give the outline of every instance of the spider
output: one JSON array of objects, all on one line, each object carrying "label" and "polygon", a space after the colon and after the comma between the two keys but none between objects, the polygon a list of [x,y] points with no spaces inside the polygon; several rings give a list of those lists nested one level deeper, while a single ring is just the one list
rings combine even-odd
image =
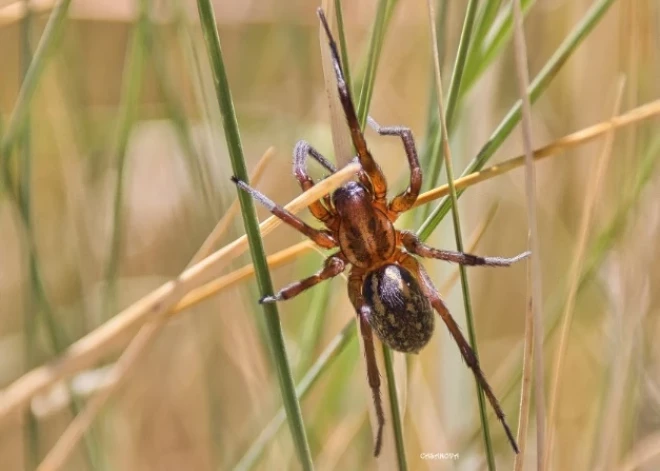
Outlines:
[{"label": "spider", "polygon": [[[412,208],[419,194],[422,183],[422,174],[411,130],[405,127],[381,127],[372,118],[367,120],[379,135],[399,137],[402,141],[410,169],[410,183],[406,190],[387,202],[387,181],[368,149],[343,72],[337,48],[323,11],[320,7],[317,12],[328,41],[340,99],[361,168],[357,174],[357,181],[351,181],[309,206],[311,214],[325,225],[325,229],[315,229],[244,182],[232,177],[240,189],[248,193],[277,217],[325,249],[339,249],[326,259],[322,269],[312,276],[290,284],[274,294],[262,297],[259,303],[270,303],[289,299],[321,282],[339,275],[351,266],[348,278],[348,295],[357,315],[364,346],[368,381],[372,394],[378,424],[373,455],[378,456],[381,450],[383,429],[385,421],[380,392],[380,378],[374,350],[373,331],[384,344],[399,352],[418,353],[428,342],[434,330],[434,309],[439,314],[458,346],[463,358],[481,386],[503,427],[514,451],[518,454],[518,447],[498,402],[481,369],[477,358],[423,267],[413,255],[467,265],[507,266],[528,256],[526,252],[512,258],[486,257],[434,248],[425,244],[412,232],[395,229],[394,224],[400,214]],[[299,141],[295,147],[293,155],[293,172],[304,192],[315,185],[305,165],[309,156],[333,174],[336,167],[305,141]]]}]

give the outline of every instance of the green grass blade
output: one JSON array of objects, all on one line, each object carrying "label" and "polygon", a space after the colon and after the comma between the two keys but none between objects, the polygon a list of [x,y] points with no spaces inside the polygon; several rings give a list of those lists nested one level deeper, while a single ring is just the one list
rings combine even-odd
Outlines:
[{"label": "green grass blade", "polygon": [[397,462],[399,471],[403,471],[408,470],[406,458],[403,434],[402,420],[398,398],[394,372],[392,352],[386,345],[382,344],[383,355],[387,378],[388,378],[387,384],[391,407],[392,419],[396,450]]},{"label": "green grass blade", "polygon": [[[433,64],[430,69],[429,86],[429,98],[427,112],[425,135],[420,154],[420,161],[424,168],[424,174],[432,178],[424,180],[427,188],[432,188],[437,181],[439,177],[443,161],[440,155],[439,120],[437,106],[437,93],[435,83],[435,74]],[[444,1],[439,1],[435,22],[436,31],[439,32],[436,45],[438,52],[439,61],[442,66],[446,52],[446,30],[448,3]],[[427,216],[431,209],[430,207],[425,207],[423,217]],[[421,219],[417,222],[421,223]]]},{"label": "green grass blade", "polygon": [[[198,0],[197,4],[203,33],[214,79],[219,108],[223,118],[223,124],[232,167],[236,177],[247,182],[248,175],[243,154],[239,131],[224,63],[213,9],[210,0]],[[297,398],[288,360],[276,303],[267,303],[262,305],[264,312],[274,362],[277,368],[279,382],[283,401],[297,454],[302,467],[307,470],[313,469],[311,454],[305,431],[300,405]],[[260,293],[264,295],[274,293],[259,229],[254,202],[246,192],[238,191],[241,210]]]},{"label": "green grass blade", "polygon": [[357,105],[357,113],[361,128],[365,128],[369,108],[373,94],[376,73],[379,61],[386,30],[394,8],[398,0],[379,0],[371,36],[367,57],[367,63],[365,71],[361,81],[359,99]]},{"label": "green grass blade", "polygon": [[[457,107],[460,89],[464,70],[470,48],[472,32],[474,26],[477,10],[477,0],[470,0],[467,7],[459,42],[457,54],[454,65],[448,91],[445,113],[445,120],[447,129],[452,129],[455,113]],[[437,154],[429,156],[439,168],[432,168],[430,176],[432,187],[437,186],[440,177],[439,166],[439,162],[443,160],[442,156],[443,152],[441,143],[442,135],[442,130],[438,128],[432,148]],[[440,56],[438,58],[439,63],[442,64]]]},{"label": "green grass blade", "polygon": [[481,47],[496,18],[502,3],[502,0],[488,0],[479,11],[475,26],[474,39],[471,47],[477,48]]},{"label": "green grass blade", "polygon": [[[357,328],[355,320],[350,320],[337,335],[332,340],[305,374],[295,389],[297,399],[301,401],[316,383],[320,376],[330,368],[341,352],[345,350],[348,345],[357,340]],[[281,408],[246,452],[233,469],[237,470],[246,471],[251,469],[255,466],[265,447],[270,442],[284,422],[286,417],[284,409]]]},{"label": "green grass blade", "polygon": [[[513,15],[510,3],[507,7],[505,15],[502,21],[497,25],[497,29],[491,34],[492,38],[488,44],[483,44],[486,38],[476,36],[473,46],[478,49],[475,54],[471,54],[466,69],[464,86],[461,92],[461,97],[465,94],[492,63],[496,58],[500,57],[501,51],[511,38],[513,30]],[[524,17],[535,3],[535,0],[522,0],[521,5]]]},{"label": "green grass blade", "polygon": [[[615,0],[598,0],[592,7],[556,51],[536,77],[528,89],[531,102],[535,102],[541,95],[571,55],[599,22]],[[514,105],[477,155],[468,165],[462,176],[481,169],[509,135],[521,119],[521,103],[519,99]],[[422,225],[418,232],[422,240],[426,239],[449,211],[451,203],[450,197],[444,197],[431,214]],[[457,192],[459,198],[464,190]]]},{"label": "green grass blade", "polygon": [[341,57],[342,67],[346,81],[349,86],[352,84],[350,72],[348,50],[345,36],[345,32],[341,1],[339,0],[335,0],[334,4],[337,23],[338,37]]},{"label": "green grass blade", "polygon": [[15,107],[0,144],[0,160],[5,165],[5,160],[9,158],[10,152],[24,125],[29,108],[31,102],[45,66],[60,38],[67,15],[71,0],[60,0],[54,8],[49,18],[24,78],[19,93]]},{"label": "green grass blade", "polygon": [[114,193],[112,221],[112,232],[109,249],[108,262],[105,271],[106,289],[104,303],[104,318],[108,318],[116,312],[116,286],[121,256],[122,224],[122,216],[124,189],[124,176],[126,165],[126,154],[131,131],[135,123],[137,116],[144,71],[144,63],[146,59],[146,38],[148,23],[145,1],[141,1],[137,24],[133,27],[133,31],[128,61],[125,67],[115,149],[116,159],[116,179]]},{"label": "green grass blade", "polygon": [[209,187],[206,183],[205,174],[209,172],[205,167],[194,144],[190,127],[182,101],[178,95],[178,91],[168,72],[165,47],[167,43],[163,34],[156,28],[151,19],[147,18],[148,26],[145,30],[145,41],[147,53],[151,60],[155,72],[154,76],[163,99],[167,115],[173,126],[180,145],[184,153],[189,177],[193,183],[193,187],[198,194],[200,199],[203,203],[202,207],[205,213],[211,220],[213,202]]}]

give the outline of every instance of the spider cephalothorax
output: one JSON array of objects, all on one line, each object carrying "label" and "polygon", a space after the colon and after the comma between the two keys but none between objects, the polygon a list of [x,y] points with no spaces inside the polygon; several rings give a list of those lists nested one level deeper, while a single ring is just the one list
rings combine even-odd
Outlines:
[{"label": "spider cephalothorax", "polygon": [[[233,178],[235,183],[265,206],[276,216],[325,249],[339,249],[327,258],[322,269],[318,273],[289,285],[273,295],[264,296],[259,302],[272,302],[289,299],[320,282],[341,274],[350,264],[351,268],[348,278],[348,294],[357,314],[364,345],[368,379],[372,392],[378,423],[375,444],[375,456],[380,452],[384,419],[380,390],[380,378],[375,356],[372,331],[388,346],[402,352],[417,352],[427,344],[433,332],[434,319],[433,309],[439,314],[456,342],[463,357],[483,389],[504,428],[513,449],[517,452],[518,448],[497,400],[481,371],[478,360],[424,269],[413,255],[468,265],[507,266],[529,255],[524,253],[512,258],[486,257],[437,249],[426,245],[412,232],[395,230],[394,223],[400,214],[412,208],[421,190],[422,175],[411,130],[404,127],[381,127],[369,117],[369,124],[381,135],[399,137],[402,141],[411,171],[410,183],[407,189],[388,202],[386,179],[369,151],[358,121],[349,89],[344,78],[337,48],[322,10],[318,9],[318,14],[328,39],[341,101],[361,168],[357,174],[358,182],[350,182],[337,189],[333,194],[311,204],[309,208],[313,216],[325,224],[326,230],[315,229],[242,181]],[[306,160],[311,157],[332,173],[336,168],[307,142],[301,141],[295,146],[293,172],[304,191],[315,184],[307,172]]]}]

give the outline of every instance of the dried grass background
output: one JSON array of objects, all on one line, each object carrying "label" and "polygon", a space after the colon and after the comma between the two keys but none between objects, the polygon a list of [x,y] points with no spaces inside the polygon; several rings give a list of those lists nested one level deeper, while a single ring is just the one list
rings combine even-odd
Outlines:
[{"label": "dried grass background", "polygon": [[[124,0],[113,2],[73,2],[61,41],[42,77],[30,111],[31,227],[26,227],[5,187],[0,195],[0,386],[8,386],[25,372],[55,357],[45,320],[49,314],[60,337],[71,343],[109,320],[114,314],[180,273],[236,197],[194,2],[152,2],[161,69],[146,55],[135,121],[128,134],[119,222],[112,217],[118,175],[118,127],[122,119],[125,74],[137,6]],[[657,469],[660,465],[660,353],[654,345],[659,332],[660,184],[655,168],[641,185],[638,176],[650,152],[658,152],[658,118],[615,131],[612,152],[603,155],[603,138],[536,164],[545,318],[561,313],[570,289],[570,269],[579,247],[581,221],[599,157],[610,159],[587,231],[583,258],[602,260],[577,294],[561,381],[550,469]],[[279,408],[282,402],[268,351],[253,279],[234,285],[168,322],[96,420],[86,447],[81,444],[63,469],[149,470],[232,469]],[[291,171],[291,150],[298,139],[307,139],[328,156],[333,152],[322,72],[315,5],[307,2],[213,2],[249,170],[270,146],[276,148],[258,187],[282,205],[301,193]],[[620,82],[624,79],[621,111],[660,99],[660,5],[652,0],[617,1],[532,109],[535,148],[613,116]],[[426,350],[406,363],[404,432],[409,469],[481,469],[485,466],[472,376],[440,322]],[[354,340],[326,371],[301,404],[313,456],[318,469],[374,469],[368,392],[362,356]],[[517,424],[525,308],[525,268],[523,264],[505,270],[469,268],[481,364],[513,426]],[[424,143],[432,66],[425,1],[399,1],[385,39],[370,112],[382,125],[401,124],[411,127],[421,148]],[[466,241],[479,231],[495,203],[498,209],[474,251],[481,254],[509,256],[525,250],[527,234],[523,169],[470,187],[459,203]],[[354,314],[345,293],[345,280],[338,278],[279,307],[296,382]],[[511,43],[460,105],[451,142],[456,173],[477,153],[518,96]],[[37,432],[31,436],[25,414],[0,422],[0,468],[10,470],[29,469],[43,458],[73,418],[66,388],[60,384],[29,403]],[[533,77],[593,2],[538,0],[527,16],[525,26],[530,73]],[[0,0],[0,124],[9,122],[21,83],[21,5]],[[352,73],[364,56],[376,1],[343,2]],[[404,187],[408,171],[399,140],[366,135],[394,191]],[[69,386],[83,403],[107,386],[105,368],[114,362],[131,336],[123,336],[101,363],[74,376]],[[255,469],[299,469],[286,424],[267,446]],[[309,250],[272,272],[276,288],[317,270],[323,257]],[[449,2],[443,75],[449,76],[464,13],[462,2]],[[169,80],[196,151],[182,146],[158,77]],[[303,240],[295,231],[282,226],[264,239],[269,255]],[[510,468],[514,457],[496,420],[490,422],[500,468]],[[559,337],[558,330],[546,329],[546,399]],[[460,288],[455,282],[443,293],[459,324],[465,325]],[[455,276],[455,268],[435,261],[424,263],[438,287]],[[51,4],[36,0],[31,39],[36,46]],[[455,249],[451,223],[446,219],[428,241],[435,245]],[[498,151],[494,162],[522,154],[519,128]],[[40,303],[30,273],[30,240],[49,306]],[[534,418],[532,414],[525,469],[534,469]],[[191,23],[192,39],[172,23],[180,8]],[[420,453],[460,453],[457,461],[421,460]],[[403,227],[418,228],[426,207],[420,207],[402,221]],[[237,217],[217,248],[244,234]],[[247,253],[224,268],[223,275],[250,262]],[[119,251],[109,249],[117,223],[121,229]],[[616,216],[613,241],[599,237]],[[117,265],[109,289],[106,275],[111,262]],[[18,183],[21,166],[15,160],[12,170]],[[202,66],[199,74],[193,67],[196,56]]]}]

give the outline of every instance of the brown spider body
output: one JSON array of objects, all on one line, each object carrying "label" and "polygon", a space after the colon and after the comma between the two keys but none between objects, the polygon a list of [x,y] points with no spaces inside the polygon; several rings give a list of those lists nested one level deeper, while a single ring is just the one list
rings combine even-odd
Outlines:
[{"label": "brown spider body", "polygon": [[332,200],[340,222],[338,232],[338,241],[341,251],[352,265],[361,268],[373,267],[388,260],[394,254],[396,247],[396,234],[393,223],[380,208],[374,206],[372,196],[362,184],[355,182],[350,182],[335,191]]},{"label": "brown spider body", "polygon": [[[382,136],[398,136],[402,141],[410,168],[410,184],[402,193],[387,201],[387,180],[368,150],[342,70],[338,52],[323,12],[320,8],[318,13],[328,38],[340,98],[361,169],[357,173],[358,182],[349,182],[328,196],[310,204],[309,209],[313,216],[325,225],[327,229],[315,229],[265,196],[234,177],[233,181],[286,223],[311,239],[320,247],[338,250],[327,258],[322,269],[312,276],[292,283],[274,294],[262,297],[260,302],[273,302],[289,299],[323,281],[339,275],[351,266],[348,278],[348,295],[357,315],[364,347],[368,380],[372,392],[378,423],[375,445],[375,456],[379,454],[382,443],[382,434],[385,420],[380,393],[380,377],[375,355],[373,332],[388,346],[400,352],[419,352],[428,342],[434,330],[434,309],[439,315],[457,344],[462,355],[491,404],[515,452],[518,448],[497,400],[481,371],[477,358],[424,269],[413,255],[468,265],[507,266],[529,255],[524,253],[512,258],[484,257],[433,248],[423,243],[413,232],[395,230],[394,223],[400,214],[412,208],[421,190],[422,174],[411,130],[404,127],[380,127],[370,117],[368,123]],[[304,192],[315,184],[307,172],[306,161],[311,157],[332,173],[336,168],[307,142],[301,141],[295,146],[293,172]]]}]

